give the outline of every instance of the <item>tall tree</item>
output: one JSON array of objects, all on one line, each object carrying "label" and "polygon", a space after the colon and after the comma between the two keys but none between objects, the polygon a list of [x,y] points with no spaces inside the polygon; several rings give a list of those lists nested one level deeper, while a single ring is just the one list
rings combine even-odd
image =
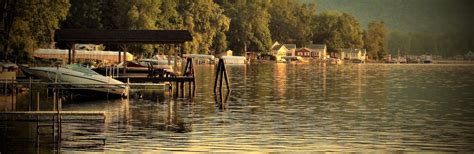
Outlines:
[{"label": "tall tree", "polygon": [[[130,27],[127,29],[138,30],[153,30],[157,29],[157,24],[161,11],[160,9],[161,5],[161,0],[140,0],[138,1],[130,1],[131,6],[129,11],[128,9],[127,17],[130,23]],[[143,55],[148,55],[147,57],[151,56],[154,52],[155,46],[153,45],[145,45],[130,45],[129,47],[131,52],[136,55],[139,55],[140,58]]]},{"label": "tall tree", "polygon": [[271,20],[269,26],[272,36],[272,40],[288,43],[294,43],[300,46],[304,46],[310,42],[313,34],[313,19],[316,15],[315,5],[311,3],[309,4],[301,4],[297,1],[289,0],[272,0],[271,3],[271,9],[268,10],[271,15]]},{"label": "tall tree", "polygon": [[229,42],[229,47],[233,50],[238,54],[242,55],[246,50],[250,51],[263,52],[268,52],[272,43],[270,30],[269,29],[270,15],[268,12],[270,5],[270,0],[254,1],[241,0],[229,1],[224,1],[226,0],[217,2],[225,8],[225,14],[231,18],[230,29],[227,33],[227,38]]},{"label": "tall tree", "polygon": [[2,32],[0,35],[2,48],[0,48],[5,60],[11,60],[15,62],[27,62],[35,48],[46,46],[50,46],[53,41],[54,32],[59,26],[59,22],[65,19],[70,5],[68,0],[53,0],[46,2],[39,0],[4,0],[0,3],[2,6],[2,20],[1,20],[3,27]]},{"label": "tall tree", "polygon": [[227,31],[229,26],[230,20],[228,17],[223,14],[223,9],[218,5],[211,0],[184,0],[180,2],[178,9],[181,14],[183,18],[183,28],[190,31],[193,37],[193,42],[185,44],[185,50],[192,53],[211,53],[213,43],[219,43],[214,41],[218,33]]},{"label": "tall tree", "polygon": [[365,48],[367,49],[368,54],[369,58],[374,59],[380,60],[381,59],[386,55],[388,54],[387,44],[388,38],[388,31],[383,21],[375,21],[370,23],[369,22],[368,28],[364,35]]},{"label": "tall tree", "polygon": [[362,34],[357,21],[354,17],[350,15],[345,13],[330,12],[326,12],[319,15],[314,19],[315,25],[314,29],[313,42],[318,43],[322,43],[327,45],[330,52],[334,52],[339,50],[342,48],[358,48],[362,47],[363,42],[362,41]]},{"label": "tall tree", "polygon": [[61,28],[78,28],[82,29],[87,28],[99,29],[103,27],[102,24],[102,12],[103,10],[101,8],[103,4],[104,0],[70,0],[70,7],[66,20],[61,23]]}]

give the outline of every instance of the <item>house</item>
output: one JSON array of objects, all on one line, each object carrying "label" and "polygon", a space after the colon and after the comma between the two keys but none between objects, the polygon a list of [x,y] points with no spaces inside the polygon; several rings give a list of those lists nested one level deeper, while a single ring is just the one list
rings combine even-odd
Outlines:
[{"label": "house", "polygon": [[272,49],[272,55],[275,56],[277,61],[281,60],[281,57],[286,56],[288,52],[288,50],[284,45],[277,42],[275,42],[272,46],[271,51]]},{"label": "house", "polygon": [[296,56],[300,56],[305,58],[309,58],[312,57],[312,51],[308,48],[301,48],[297,50],[296,49],[295,54]]},{"label": "house", "polygon": [[284,45],[288,50],[286,56],[295,56],[296,46],[296,44],[284,44]]},{"label": "house", "polygon": [[366,51],[365,49],[351,48],[343,48],[342,50],[341,48],[340,57],[341,59],[345,59],[349,60],[356,59],[364,61],[366,60]]},{"label": "house", "polygon": [[327,58],[327,46],[324,44],[312,44],[308,45],[308,47],[311,51],[311,57],[312,57],[324,60]]}]

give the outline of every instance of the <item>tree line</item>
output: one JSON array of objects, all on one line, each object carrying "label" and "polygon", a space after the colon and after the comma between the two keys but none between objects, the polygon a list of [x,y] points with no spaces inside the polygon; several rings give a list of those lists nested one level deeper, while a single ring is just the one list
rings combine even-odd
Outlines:
[{"label": "tree line", "polygon": [[[347,13],[331,12],[317,13],[315,4],[290,0],[161,0],[51,0],[47,3],[41,0],[3,0],[2,5],[2,31],[0,38],[4,60],[15,57],[15,61],[24,59],[36,48],[50,46],[53,40],[54,30],[60,28],[120,29],[129,29],[133,30],[144,29],[178,29],[189,30],[194,38],[192,42],[186,43],[184,47],[186,52],[190,53],[213,54],[223,52],[228,49],[232,49],[236,55],[243,55],[245,51],[263,53],[268,53],[274,41],[296,44],[300,48],[312,43],[319,44],[327,44],[329,52],[337,52],[344,48],[367,48],[371,59],[380,59],[388,53],[388,31],[383,22],[375,21],[368,26],[366,30],[361,29],[358,20],[353,16]],[[165,46],[156,45],[131,45],[129,51],[143,56],[166,52]],[[107,48],[118,48],[108,44]]]}]

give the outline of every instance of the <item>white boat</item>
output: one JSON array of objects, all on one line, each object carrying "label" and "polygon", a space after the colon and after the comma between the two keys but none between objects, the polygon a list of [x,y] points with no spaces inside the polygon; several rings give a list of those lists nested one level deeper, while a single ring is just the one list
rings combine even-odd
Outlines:
[{"label": "white boat", "polygon": [[99,74],[87,68],[74,64],[72,65],[68,65],[64,67],[21,67],[21,69],[25,74],[35,76],[43,80],[70,84],[70,86],[80,89],[84,89],[102,92],[106,92],[111,94],[115,94],[125,96],[127,95],[127,89],[123,82],[116,80],[111,77],[107,77]]},{"label": "white boat", "polygon": [[[148,64],[150,64],[154,67],[156,68],[160,68],[166,70],[170,72],[173,72],[174,58],[168,59],[166,56],[162,55],[157,55],[153,58],[147,59],[140,59],[139,58],[138,63],[144,66],[148,66]],[[179,65],[180,65],[180,61],[178,58],[177,63]]]}]

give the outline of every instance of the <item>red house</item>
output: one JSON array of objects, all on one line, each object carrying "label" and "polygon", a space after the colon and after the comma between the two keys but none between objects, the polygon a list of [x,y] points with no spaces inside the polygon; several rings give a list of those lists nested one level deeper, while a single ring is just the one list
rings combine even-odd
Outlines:
[{"label": "red house", "polygon": [[296,56],[306,57],[307,58],[311,57],[311,50],[308,48],[301,48],[295,51],[295,53]]}]

